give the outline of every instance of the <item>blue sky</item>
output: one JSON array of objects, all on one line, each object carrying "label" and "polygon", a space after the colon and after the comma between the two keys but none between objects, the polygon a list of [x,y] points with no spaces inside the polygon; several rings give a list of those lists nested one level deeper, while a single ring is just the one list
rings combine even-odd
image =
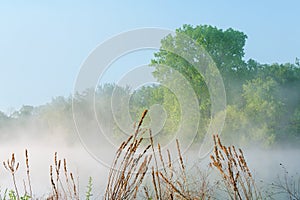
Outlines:
[{"label": "blue sky", "polygon": [[179,28],[184,24],[190,24],[194,25],[207,24],[226,29],[230,27],[242,31],[248,35],[245,51],[246,55],[244,59],[253,58],[262,63],[287,62],[294,62],[296,57],[300,57],[300,21],[300,1],[262,1],[254,0],[246,2],[238,1],[183,1],[179,2],[166,0],[162,1],[84,1],[44,1],[36,2],[28,1],[0,1],[0,110],[10,112],[13,108],[18,109],[23,105],[40,105],[50,101],[52,97],[63,95],[67,96],[71,94],[76,77],[82,63],[92,50],[103,41],[121,32],[142,27],[159,27],[171,29]]}]

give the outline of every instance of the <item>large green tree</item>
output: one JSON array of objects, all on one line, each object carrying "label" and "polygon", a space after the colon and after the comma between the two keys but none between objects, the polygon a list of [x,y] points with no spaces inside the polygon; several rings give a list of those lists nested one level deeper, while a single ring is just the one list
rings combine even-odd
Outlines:
[{"label": "large green tree", "polygon": [[[243,59],[244,55],[244,47],[247,37],[244,33],[230,28],[226,30],[219,29],[215,27],[206,25],[195,26],[187,25],[183,25],[183,27],[176,30],[176,35],[184,34],[196,42],[204,48],[212,58],[221,73],[224,80],[227,94],[227,99],[230,104],[235,102],[235,99],[238,99],[235,94],[241,90],[241,84],[247,76],[247,66]],[[178,71],[186,77],[190,81],[197,92],[200,101],[204,110],[209,106],[208,95],[206,85],[201,74],[197,73],[197,70],[192,66],[183,58],[170,52],[162,50],[155,54],[155,58],[152,62],[152,65],[155,66],[154,76],[161,81],[172,73],[172,69]],[[175,46],[179,43],[176,36],[169,36],[161,41],[162,49],[167,49],[171,46],[177,47]],[[188,49],[189,45],[186,45],[181,49],[186,52],[193,51]],[[162,65],[166,65],[171,67],[171,69],[163,67]],[[191,44],[191,48],[193,48]]]},{"label": "large green tree", "polygon": [[[73,102],[75,109],[72,114],[72,98],[59,97],[53,98],[51,102],[38,107],[24,106],[8,116],[0,111],[0,127],[2,135],[9,137],[14,130],[36,126],[38,130],[46,130],[50,132],[62,132],[74,138],[75,129],[73,119],[73,113],[83,121],[82,132],[96,132],[93,124],[95,116],[103,126],[105,132],[112,133],[109,137],[118,137],[123,134],[119,122],[130,123],[137,120],[144,109],[157,108],[152,117],[153,121],[159,122],[162,117],[166,117],[166,121],[158,125],[164,125],[161,136],[166,136],[166,140],[177,130],[181,123],[183,112],[181,103],[188,104],[193,96],[186,92],[190,84],[199,103],[197,109],[201,112],[200,119],[190,118],[185,123],[201,122],[198,132],[199,140],[203,136],[211,119],[215,117],[211,112],[211,90],[209,91],[207,86],[206,71],[199,73],[194,65],[203,65],[207,64],[203,58],[208,55],[212,58],[224,81],[227,99],[227,116],[223,132],[225,139],[229,142],[237,141],[244,144],[254,142],[258,142],[266,146],[282,140],[300,142],[300,70],[299,59],[296,59],[296,64],[286,63],[261,64],[253,59],[244,60],[244,48],[247,37],[243,32],[231,28],[224,30],[213,26],[205,25],[194,26],[184,25],[175,31],[175,35],[170,35],[161,40],[161,49],[155,54],[151,64],[154,69],[153,76],[162,84],[144,86],[134,91],[127,87],[122,87],[112,84],[102,85],[95,89],[87,89],[84,93],[74,95]],[[190,38],[203,48],[206,52],[194,50],[196,45],[186,38]],[[151,111],[145,120],[146,124],[150,122]],[[174,50],[177,54],[165,50],[165,49]],[[216,71],[207,71],[216,76]],[[181,74],[185,81],[175,74]],[[71,138],[66,136],[67,141]]]},{"label": "large green tree", "polygon": [[[155,59],[152,60],[151,65],[156,68],[153,73],[154,76],[158,81],[163,82],[174,75],[175,72],[182,74],[192,87],[197,96],[199,103],[199,109],[201,113],[199,136],[203,135],[205,132],[211,116],[211,100],[208,88],[202,73],[201,75],[194,66],[180,55],[186,55],[190,52],[194,52],[194,45],[190,43],[189,38],[191,39],[203,48],[213,60],[219,70],[224,81],[227,95],[227,100],[229,104],[233,104],[241,98],[238,94],[241,94],[242,88],[242,84],[246,75],[247,66],[243,59],[244,55],[244,47],[247,36],[243,33],[230,28],[226,30],[219,29],[215,27],[206,25],[200,26],[183,25],[183,27],[176,30],[176,34],[173,36],[169,35],[161,41],[161,50],[155,54]],[[201,54],[204,52],[197,52],[190,60],[200,63],[202,55],[198,55],[197,53]],[[163,105],[171,107],[174,106],[170,100]],[[181,84],[175,83],[179,80],[173,80],[175,85],[181,88]],[[165,49],[175,49],[176,53],[167,50]],[[187,40],[185,37],[180,37],[183,35],[187,36]]]}]

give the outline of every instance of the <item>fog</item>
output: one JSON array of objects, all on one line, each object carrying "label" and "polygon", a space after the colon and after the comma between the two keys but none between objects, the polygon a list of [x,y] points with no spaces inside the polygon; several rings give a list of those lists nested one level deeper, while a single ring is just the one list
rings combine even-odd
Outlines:
[{"label": "fog", "polygon": [[[29,160],[30,170],[33,192],[36,197],[44,197],[52,192],[50,181],[49,170],[49,166],[54,164],[54,152],[58,152],[58,159],[67,158],[68,170],[73,172],[79,179],[80,196],[84,196],[90,175],[93,179],[93,195],[92,199],[99,199],[103,193],[106,185],[107,176],[109,170],[107,166],[93,158],[93,156],[80,144],[78,137],[72,145],[71,145],[59,136],[65,133],[59,132],[49,135],[49,132],[40,138],[28,137],[30,130],[23,130],[22,132],[14,133],[14,135],[20,135],[9,142],[2,141],[0,147],[0,160],[5,161],[9,158],[13,152],[15,153],[16,161],[20,163],[20,167],[16,174],[17,184],[18,188],[22,191],[23,187],[23,179],[27,182],[25,167],[25,161],[24,150],[28,148],[29,154]],[[274,150],[244,148],[244,153],[248,164],[257,182],[264,186],[261,188],[266,188],[272,183],[278,181],[278,176],[284,176],[284,171],[280,164],[284,165],[290,175],[295,175],[299,172],[300,166],[299,153],[300,155],[300,149],[272,149]],[[209,158],[207,157],[202,160],[198,158],[195,151],[192,150],[184,152],[185,161],[188,166],[193,166],[198,165],[204,170],[208,169]],[[0,182],[2,194],[6,188],[12,189],[13,187],[11,176],[2,166],[0,171],[1,177]],[[99,141],[98,146],[100,151],[106,152],[108,160],[112,160],[114,153],[113,149],[108,149]],[[75,133],[74,137],[77,137]],[[175,158],[177,155],[173,155]]]},{"label": "fog", "polygon": [[[0,150],[0,160],[5,161],[11,158],[11,153],[15,153],[16,162],[20,163],[19,169],[16,174],[17,185],[20,193],[23,194],[24,189],[23,184],[23,179],[27,183],[25,159],[25,149],[27,149],[29,153],[29,157],[30,175],[33,193],[35,197],[45,197],[45,195],[51,194],[52,190],[49,173],[50,165],[54,165],[54,153],[58,151],[58,159],[66,158],[67,162],[68,171],[71,172],[78,178],[80,191],[80,196],[84,196],[86,191],[89,177],[93,177],[93,198],[97,199],[105,187],[106,179],[108,172],[108,168],[102,165],[98,162],[78,143],[71,145],[61,139],[59,134],[37,139],[25,136],[28,130],[24,130],[24,136],[7,143],[1,141]],[[11,175],[2,165],[0,172],[1,176],[0,182],[2,195],[6,188],[13,189],[13,183]]]},{"label": "fog", "polygon": [[265,182],[271,182],[277,179],[277,175],[284,175],[283,165],[286,169],[290,175],[295,175],[299,173],[300,165],[299,154],[300,156],[300,149],[279,149],[273,150],[245,149],[246,158],[250,167],[256,175],[258,181],[262,180]]},{"label": "fog", "polygon": [[[97,117],[95,119],[94,105],[91,101],[93,96],[89,93],[75,102],[77,106],[73,111],[71,107],[70,99],[57,98],[47,105],[35,108],[25,106],[18,112],[10,117],[3,118],[0,124],[0,162],[11,158],[11,154],[15,153],[16,161],[20,163],[19,169],[16,173],[17,184],[20,194],[24,194],[23,180],[27,183],[25,160],[25,148],[29,153],[30,174],[33,192],[35,197],[45,197],[52,193],[49,171],[49,166],[54,164],[54,153],[58,151],[58,159],[67,159],[68,171],[73,173],[78,179],[80,196],[84,197],[87,190],[88,180],[91,176],[93,181],[92,199],[100,199],[104,193],[108,176],[109,168],[120,143],[128,137],[129,133],[133,133],[133,126],[128,125],[139,117],[128,115],[133,118],[124,127],[130,127],[125,130],[116,129],[116,120],[121,121],[124,112],[121,108],[129,107],[123,102],[119,103],[118,118],[114,118],[110,103],[106,96],[111,96],[113,86],[106,86],[98,96],[96,110]],[[238,120],[238,131],[228,137],[227,132],[219,134],[226,145],[234,145],[243,149],[246,160],[255,179],[263,192],[268,190],[271,184],[279,181],[279,177],[283,178],[286,170],[290,176],[298,175],[300,167],[300,149],[295,146],[291,147],[289,143],[264,146],[259,143],[254,143],[246,140],[243,134],[248,132],[247,128],[256,126]],[[175,139],[179,138],[184,158],[189,172],[193,174],[193,167],[198,166],[204,171],[208,171],[209,157],[199,158],[200,142],[193,141],[194,137],[188,137],[185,131],[170,134],[163,138],[157,127],[164,127],[168,113],[162,107],[153,105],[150,109],[146,119],[145,127],[152,126],[154,141],[161,144],[163,153],[170,149],[174,163],[178,161]],[[1,164],[0,171],[0,177],[1,195],[7,189],[14,189],[11,175]],[[209,177],[211,183],[221,178],[216,171],[210,169],[211,173]],[[126,93],[126,89],[120,87],[119,94]],[[232,127],[225,125],[225,129],[229,132]],[[213,137],[209,137],[211,143],[205,146],[211,147]],[[147,132],[144,137],[150,137]],[[194,142],[190,149],[190,142]],[[260,129],[254,129],[253,132]]]}]

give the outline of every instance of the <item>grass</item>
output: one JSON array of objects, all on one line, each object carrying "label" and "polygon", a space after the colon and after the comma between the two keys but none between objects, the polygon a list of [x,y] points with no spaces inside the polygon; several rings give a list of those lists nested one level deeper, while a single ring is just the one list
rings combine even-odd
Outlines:
[{"label": "grass", "polygon": [[213,135],[214,144],[214,148],[213,155],[210,156],[211,160],[210,165],[218,170],[221,176],[227,193],[230,199],[240,199],[238,200],[247,199],[247,200],[254,199],[262,199],[260,192],[257,188],[254,180],[250,170],[245,159],[243,152],[241,149],[236,150],[235,146],[231,146],[227,147],[222,144],[220,139],[218,135]]},{"label": "grass", "polygon": [[[291,179],[286,171],[283,179],[279,178],[277,183],[271,184],[275,192],[271,195],[262,195],[255,181],[246,161],[243,151],[232,146],[227,146],[223,145],[218,135],[213,135],[214,149],[210,156],[210,162],[208,170],[218,174],[218,179],[209,177],[208,173],[198,168],[192,171],[187,165],[180,147],[180,141],[176,140],[176,150],[177,152],[173,160],[170,150],[163,151],[159,143],[155,143],[151,131],[142,127],[147,111],[146,109],[143,113],[134,133],[121,143],[116,153],[109,172],[103,199],[108,200],[123,199],[121,200],[138,199],[158,200],[173,199],[186,200],[227,199],[240,200],[245,199],[249,200],[256,199],[273,199],[277,193],[283,193],[291,199],[300,199],[300,179],[296,181]],[[19,168],[19,164],[16,160],[14,152],[8,160],[3,162],[3,166],[11,175],[14,188],[10,190],[5,190],[0,199],[15,200],[43,199],[56,200],[62,199],[66,200],[71,199],[79,200],[80,195],[79,190],[78,177],[68,170],[67,164],[67,160],[59,158],[57,152],[54,153],[53,164],[49,166],[49,173],[50,185],[52,189],[45,198],[39,198],[34,196],[31,184],[31,177],[28,151],[25,150],[26,181],[23,180],[24,193],[20,194],[17,181],[15,175]],[[90,176],[85,195],[85,199],[90,200],[93,196],[93,188],[92,179]]]},{"label": "grass", "polygon": [[92,177],[89,177],[89,179],[87,187],[86,196],[86,200],[90,200],[93,195],[92,192]]}]

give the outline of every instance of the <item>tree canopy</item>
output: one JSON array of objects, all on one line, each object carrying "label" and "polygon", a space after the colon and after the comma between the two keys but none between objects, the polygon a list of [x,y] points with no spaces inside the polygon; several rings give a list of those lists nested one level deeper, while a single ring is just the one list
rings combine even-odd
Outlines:
[{"label": "tree canopy", "polygon": [[[224,82],[226,93],[227,106],[225,111],[227,115],[224,128],[221,134],[225,140],[239,142],[243,144],[258,143],[264,146],[271,146],[283,141],[292,142],[296,144],[300,144],[300,74],[299,59],[294,63],[273,63],[269,64],[259,63],[254,59],[244,60],[245,53],[244,49],[247,37],[245,33],[231,28],[224,30],[208,25],[193,26],[189,25],[184,25],[176,30],[176,34],[165,37],[161,42],[161,49],[155,55],[150,65],[154,68],[153,76],[161,83],[178,72],[187,80],[192,87],[199,103],[200,119],[193,119],[188,123],[199,123],[196,140],[202,140],[211,119],[211,97],[203,75],[198,72],[192,64],[182,57],[172,52],[164,50],[169,48],[180,49],[182,54],[192,51],[193,45],[179,46],[189,41],[182,41],[178,34],[184,34],[203,47],[210,56],[219,70]],[[125,107],[128,107],[130,116],[133,120],[137,120],[144,109],[148,109],[159,104],[163,107],[159,115],[166,117],[166,121],[162,122],[161,137],[167,140],[179,128],[182,112],[180,102],[174,91],[162,84],[144,86],[134,91],[129,88],[123,88],[112,84],[100,85],[96,91],[88,90],[81,94],[76,94],[73,101],[78,107],[81,116],[86,117],[86,130],[91,132],[89,122],[93,107],[87,106],[93,103],[88,100],[90,95],[95,95],[96,102],[95,106],[98,119],[108,126],[105,130],[112,133],[112,137],[119,137],[121,129],[113,120],[121,120],[128,121]],[[55,97],[50,103],[36,107],[26,105],[9,115],[0,111],[0,129],[2,133],[1,137],[7,136],[9,130],[19,127],[25,127],[29,124],[38,124],[38,127],[54,132],[58,129],[66,131],[66,139],[75,132],[72,116],[72,97]],[[185,92],[187,86],[179,84],[179,79],[174,79],[171,83],[178,87],[178,91]],[[120,100],[117,107],[112,110],[111,101],[112,94]],[[195,54],[193,58],[197,63],[202,56]],[[149,117],[146,121],[151,124]],[[117,117],[112,115],[117,113]]]}]

